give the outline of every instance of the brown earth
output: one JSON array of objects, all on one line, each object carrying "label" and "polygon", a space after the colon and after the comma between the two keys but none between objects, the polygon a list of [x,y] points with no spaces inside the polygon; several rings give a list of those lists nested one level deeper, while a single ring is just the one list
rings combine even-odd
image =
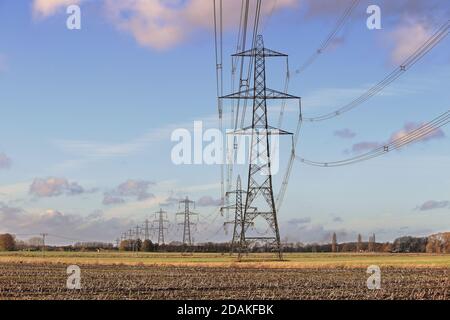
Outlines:
[{"label": "brown earth", "polygon": [[101,265],[80,265],[82,290],[77,291],[66,289],[67,276],[66,271],[67,265],[54,264],[0,263],[0,299],[441,299],[448,300],[450,285],[449,268],[402,268],[388,267],[382,268],[382,281],[380,290],[368,290],[365,282],[369,276],[364,268],[342,268],[262,269],[201,267]]}]

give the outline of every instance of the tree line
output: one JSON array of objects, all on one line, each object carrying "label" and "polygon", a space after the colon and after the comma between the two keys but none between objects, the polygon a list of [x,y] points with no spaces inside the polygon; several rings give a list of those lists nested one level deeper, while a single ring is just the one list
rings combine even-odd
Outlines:
[{"label": "tree line", "polygon": [[[361,252],[422,253],[450,253],[450,232],[433,234],[428,237],[416,237],[406,236],[395,239],[392,243],[388,242],[376,242],[373,234],[367,243],[362,241],[359,235],[356,242],[352,242],[338,243],[336,235],[332,234],[331,243],[325,244],[312,243],[310,244],[304,244],[299,242],[293,243],[283,243],[283,252]],[[73,245],[61,246],[52,246],[46,245],[44,250],[53,251],[111,251],[116,250],[130,252],[200,252],[223,253],[230,252],[231,248],[231,243],[212,243],[214,242],[201,243],[189,246],[176,241],[160,245],[149,240],[123,240],[116,247],[112,243],[96,242],[78,242]],[[0,251],[24,251],[43,250],[43,244],[42,238],[32,238],[26,241],[17,240],[14,235],[8,234],[0,234]],[[257,243],[249,248],[249,252],[271,252],[271,247],[267,245]]]}]

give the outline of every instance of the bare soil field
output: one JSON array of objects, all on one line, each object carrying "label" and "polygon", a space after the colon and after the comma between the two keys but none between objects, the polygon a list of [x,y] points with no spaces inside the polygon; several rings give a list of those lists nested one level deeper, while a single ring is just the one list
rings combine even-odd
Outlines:
[{"label": "bare soil field", "polygon": [[0,299],[440,299],[449,300],[450,283],[448,267],[421,268],[403,267],[383,267],[381,289],[377,290],[369,290],[366,285],[368,275],[365,268],[328,267],[312,268],[250,268],[216,267],[165,266],[151,265],[115,265],[91,264],[79,265],[81,269],[81,290],[68,290],[66,286],[67,276],[66,272],[67,264],[54,263],[0,262]]}]

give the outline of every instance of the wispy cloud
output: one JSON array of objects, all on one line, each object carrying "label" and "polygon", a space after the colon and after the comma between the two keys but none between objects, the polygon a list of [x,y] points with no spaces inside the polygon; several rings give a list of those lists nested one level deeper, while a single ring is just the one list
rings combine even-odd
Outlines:
[{"label": "wispy cloud", "polygon": [[[105,142],[82,140],[78,140],[58,139],[53,141],[53,144],[67,155],[73,157],[57,165],[52,171],[64,171],[69,169],[78,168],[99,161],[115,158],[121,158],[133,156],[141,154],[149,150],[155,144],[159,142],[171,143],[171,135],[174,130],[182,128],[193,131],[193,125],[194,121],[201,121],[204,129],[211,128],[218,128],[219,124],[217,115],[209,115],[188,121],[164,125],[158,128],[154,128],[140,136],[124,142]],[[228,118],[229,114],[224,114],[224,119]]]},{"label": "wispy cloud", "polygon": [[0,153],[0,170],[5,169],[9,169],[11,167],[12,163],[11,159],[4,153]]},{"label": "wispy cloud", "polygon": [[103,204],[106,205],[120,204],[125,202],[127,198],[132,198],[138,201],[143,201],[154,197],[156,196],[148,191],[150,186],[156,184],[149,181],[130,179],[122,183],[112,190],[105,192],[103,200]]},{"label": "wispy cloud", "polygon": [[128,226],[134,221],[126,216],[120,217],[106,217],[102,211],[95,211],[90,214],[86,215],[75,213],[65,213],[55,209],[42,210],[37,208],[28,210],[20,207],[12,207],[0,202],[0,230],[3,232],[9,232],[13,234],[29,234],[31,235],[43,232],[49,233],[48,241],[51,243],[73,243],[77,241],[111,241],[117,237]]},{"label": "wispy cloud", "polygon": [[[213,26],[213,2],[202,0],[171,1],[163,0],[103,0],[99,2],[108,18],[117,29],[130,34],[140,45],[158,50],[170,49],[189,39],[193,34],[202,30],[211,30]],[[83,0],[33,0],[33,16],[40,18],[45,18],[57,13],[69,5],[88,2]],[[241,6],[240,1],[224,1],[223,5],[224,29],[236,28],[239,22],[239,13]],[[280,9],[297,6],[298,0],[264,0],[261,12],[262,18]]]},{"label": "wispy cloud", "polygon": [[69,6],[70,5],[79,4],[84,0],[34,0],[32,8],[34,17],[43,18],[56,14],[60,10]]},{"label": "wispy cloud", "polygon": [[[105,7],[109,17],[118,28],[131,34],[140,45],[160,50],[169,49],[188,39],[196,32],[203,30],[212,30],[213,26],[213,2],[201,0],[173,1],[168,1],[156,0],[152,1],[138,0],[125,0],[121,1],[109,0],[105,0]],[[226,30],[235,27],[239,22],[239,14],[241,6],[240,1],[224,1],[223,6],[223,14],[224,20],[223,25]],[[261,13],[263,17],[274,11],[284,8],[295,6],[298,0],[264,0]]]},{"label": "wispy cloud", "polygon": [[[367,141],[360,142],[353,145],[351,149],[352,153],[358,153],[372,150],[381,146],[389,144],[398,139],[401,139],[409,134],[413,131],[426,124],[424,123],[408,122],[399,130],[393,132],[387,142]],[[440,128],[430,132],[424,136],[414,142],[424,142],[436,139],[441,139],[446,137],[445,132]]]},{"label": "wispy cloud", "polygon": [[407,57],[414,53],[431,35],[432,33],[428,26],[424,23],[409,21],[408,22],[396,28],[395,30],[391,32],[390,36],[395,45],[391,55],[392,62],[395,64],[399,64],[405,61]]},{"label": "wispy cloud", "polygon": [[196,201],[196,205],[200,207],[217,207],[222,205],[222,203],[221,199],[214,199],[213,197],[209,196],[203,196]]},{"label": "wispy cloud", "polygon": [[450,208],[450,201],[440,201],[430,200],[417,207],[418,210],[423,211],[427,211],[437,209]]},{"label": "wispy cloud", "polygon": [[351,139],[355,137],[356,135],[356,133],[347,128],[343,129],[334,131],[334,135],[341,138],[346,139]]},{"label": "wispy cloud", "polygon": [[[37,197],[54,197],[62,195],[68,195],[70,196],[75,195],[79,195],[88,192],[88,191],[76,182],[70,182],[65,178],[51,177],[46,178],[36,178],[30,186],[29,191],[30,194]],[[96,190],[92,190],[91,192]]]}]

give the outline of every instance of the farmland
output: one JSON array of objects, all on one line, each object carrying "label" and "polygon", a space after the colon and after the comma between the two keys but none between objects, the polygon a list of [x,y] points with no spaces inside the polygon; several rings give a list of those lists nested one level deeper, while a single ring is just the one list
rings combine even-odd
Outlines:
[{"label": "farmland", "polygon": [[[270,260],[271,256],[261,255],[252,255],[242,263],[237,263],[230,255],[210,254],[196,254],[190,255],[170,254],[72,253],[57,253],[47,252],[44,257],[41,253],[16,253],[0,254],[0,299],[218,299],[449,299],[450,279],[450,256],[418,254],[402,255],[374,254],[287,254],[282,262]],[[367,277],[366,268],[372,264],[379,265],[382,271],[382,284],[380,290],[368,290],[366,284]],[[78,264],[81,269],[81,290],[67,290],[66,285],[67,276],[66,269],[69,264]]]}]

